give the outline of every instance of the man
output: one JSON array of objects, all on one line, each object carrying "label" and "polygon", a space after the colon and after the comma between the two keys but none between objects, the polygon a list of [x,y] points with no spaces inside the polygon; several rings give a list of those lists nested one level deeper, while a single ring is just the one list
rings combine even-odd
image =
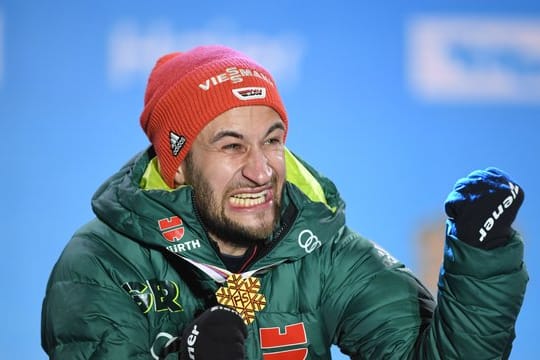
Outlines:
[{"label": "man", "polygon": [[409,270],[378,246],[355,233],[345,224],[344,203],[332,182],[284,147],[289,121],[272,77],[264,68],[242,54],[222,46],[206,46],[160,58],[150,75],[140,122],[152,146],[136,156],[100,187],[91,201],[97,218],[78,230],[53,268],[42,310],[42,346],[52,359],[329,359],[332,343],[353,359],[481,359],[508,358],[514,336],[514,325],[524,297],[527,275],[523,262],[523,241],[511,227],[523,199],[523,191],[502,172],[493,168],[474,172],[457,182],[445,203],[448,220],[444,263],[440,278],[437,304]]}]

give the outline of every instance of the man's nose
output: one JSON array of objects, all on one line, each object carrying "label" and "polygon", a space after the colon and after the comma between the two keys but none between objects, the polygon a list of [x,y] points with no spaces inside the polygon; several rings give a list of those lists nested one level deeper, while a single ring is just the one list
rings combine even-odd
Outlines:
[{"label": "man's nose", "polygon": [[247,159],[242,171],[243,176],[250,180],[258,185],[263,185],[269,182],[272,176],[273,171],[269,164],[268,158],[262,149],[258,148],[250,148]]}]

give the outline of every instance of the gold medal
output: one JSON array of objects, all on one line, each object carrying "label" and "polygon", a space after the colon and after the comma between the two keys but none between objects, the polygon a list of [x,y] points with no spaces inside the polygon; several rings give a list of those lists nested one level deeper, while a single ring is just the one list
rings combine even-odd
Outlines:
[{"label": "gold medal", "polygon": [[240,274],[232,274],[227,277],[227,286],[220,287],[216,292],[216,296],[218,303],[232,308],[238,312],[246,324],[248,325],[255,320],[255,312],[263,309],[266,305],[266,299],[264,295],[260,293],[260,281],[258,278],[252,277],[243,278]]}]

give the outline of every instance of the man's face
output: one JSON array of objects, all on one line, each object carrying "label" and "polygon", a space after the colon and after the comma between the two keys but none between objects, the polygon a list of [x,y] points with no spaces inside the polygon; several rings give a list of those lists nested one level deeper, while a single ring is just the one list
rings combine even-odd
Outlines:
[{"label": "man's face", "polygon": [[220,115],[207,125],[198,136],[182,166],[186,183],[192,185],[195,195],[195,205],[207,230],[215,238],[229,244],[244,246],[267,239],[272,233],[279,215],[280,200],[285,178],[284,146],[285,126],[278,114],[271,108],[264,106],[246,106],[232,109]]}]

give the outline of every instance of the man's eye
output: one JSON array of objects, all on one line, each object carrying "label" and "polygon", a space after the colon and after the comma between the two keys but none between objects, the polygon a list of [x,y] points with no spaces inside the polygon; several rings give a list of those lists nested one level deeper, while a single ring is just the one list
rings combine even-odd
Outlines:
[{"label": "man's eye", "polygon": [[282,142],[281,138],[271,138],[267,140],[266,139],[266,143],[272,145],[278,145],[282,143]]},{"label": "man's eye", "polygon": [[236,143],[233,143],[225,145],[222,148],[225,150],[237,150],[241,149],[241,145]]}]

